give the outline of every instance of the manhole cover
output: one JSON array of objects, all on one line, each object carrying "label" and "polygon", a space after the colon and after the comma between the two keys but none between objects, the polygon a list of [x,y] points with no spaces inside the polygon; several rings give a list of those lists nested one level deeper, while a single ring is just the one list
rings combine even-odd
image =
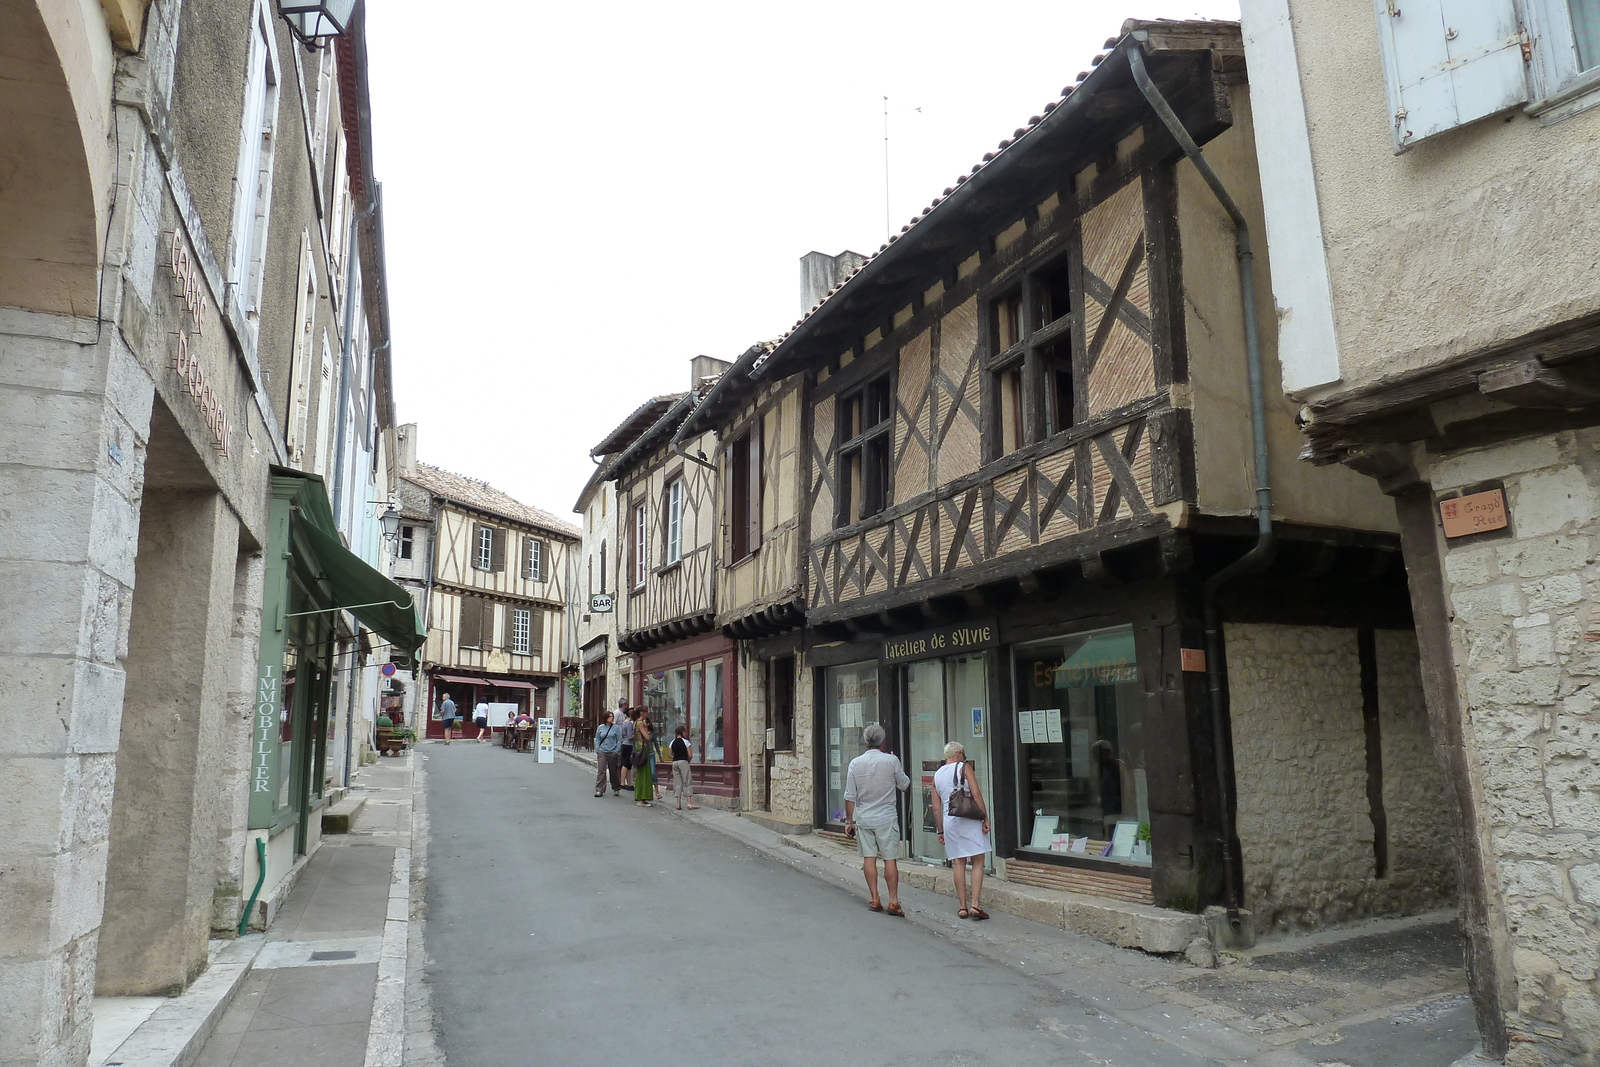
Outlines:
[{"label": "manhole cover", "polygon": [[311,961],[330,961],[354,959],[358,953],[352,950],[314,951],[311,956]]}]

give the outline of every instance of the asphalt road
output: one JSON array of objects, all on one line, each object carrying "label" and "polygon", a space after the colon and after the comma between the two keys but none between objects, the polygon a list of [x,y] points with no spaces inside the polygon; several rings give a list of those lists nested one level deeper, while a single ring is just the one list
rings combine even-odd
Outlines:
[{"label": "asphalt road", "polygon": [[488,744],[427,745],[427,784],[431,823],[425,940],[429,981],[443,1049],[450,1067],[672,1065],[798,1065],[820,1067],[923,1064],[951,1067],[980,1065],[1089,1064],[1146,1067],[1216,1063],[1097,1011],[1090,1003],[971,952],[923,927],[865,909],[863,896],[789,868],[722,834],[622,797],[592,797],[592,773],[560,759],[548,765]]}]

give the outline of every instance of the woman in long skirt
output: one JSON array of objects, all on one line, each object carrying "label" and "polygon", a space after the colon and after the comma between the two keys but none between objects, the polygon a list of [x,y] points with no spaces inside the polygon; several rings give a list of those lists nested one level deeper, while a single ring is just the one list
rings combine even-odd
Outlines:
[{"label": "woman in long skirt", "polygon": [[647,716],[640,714],[635,725],[635,751],[645,753],[644,761],[634,772],[634,787],[636,804],[640,806],[651,806],[654,798],[654,759],[655,755],[653,737]]},{"label": "woman in long skirt", "polygon": [[[964,747],[953,740],[944,747],[945,763],[935,774],[933,784],[939,801],[934,807],[934,820],[939,839],[952,863],[956,894],[959,904],[958,917],[964,919],[985,920],[991,917],[980,906],[986,856],[992,849],[987,808],[972,767],[965,760]],[[985,814],[981,820],[950,815],[948,810],[951,796],[963,783]],[[970,891],[968,881],[969,859],[971,868]]]}]

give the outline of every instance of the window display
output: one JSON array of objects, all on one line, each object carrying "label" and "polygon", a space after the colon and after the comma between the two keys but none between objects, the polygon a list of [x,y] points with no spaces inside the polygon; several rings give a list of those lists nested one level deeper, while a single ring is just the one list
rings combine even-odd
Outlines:
[{"label": "window display", "polygon": [[844,822],[844,803],[845,773],[851,760],[866,750],[861,736],[866,725],[879,721],[877,662],[866,662],[827,668],[823,686],[824,718],[828,754],[825,769],[826,822],[839,825]]},{"label": "window display", "polygon": [[1150,864],[1150,833],[1142,710],[1144,697],[1138,686],[1133,632],[1129,627],[1018,645],[1013,652],[1016,683],[1016,717],[1021,814],[1019,842],[1022,851],[1077,854],[1142,865]]},{"label": "window display", "polygon": [[723,705],[726,664],[722,656],[649,673],[644,677],[643,700],[646,713],[661,749],[660,759],[665,759],[678,725],[687,723],[692,762],[725,762]]}]

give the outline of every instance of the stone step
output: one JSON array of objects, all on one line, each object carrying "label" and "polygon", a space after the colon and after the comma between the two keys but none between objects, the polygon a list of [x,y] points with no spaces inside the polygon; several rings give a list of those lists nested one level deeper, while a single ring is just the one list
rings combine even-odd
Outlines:
[{"label": "stone step", "polygon": [[364,806],[367,798],[363,795],[348,796],[324,810],[322,817],[322,830],[324,834],[342,834],[350,832],[356,816]]},{"label": "stone step", "polygon": [[796,836],[810,834],[813,828],[809,821],[797,819],[760,811],[744,811],[739,814],[756,824],[781,835]]}]

